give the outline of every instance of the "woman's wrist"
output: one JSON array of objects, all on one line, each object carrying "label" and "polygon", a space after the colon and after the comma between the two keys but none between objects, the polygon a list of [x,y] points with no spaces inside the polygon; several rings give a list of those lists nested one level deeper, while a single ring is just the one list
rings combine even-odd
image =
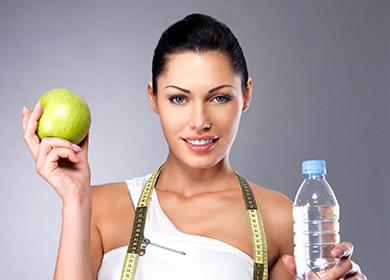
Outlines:
[{"label": "woman's wrist", "polygon": [[81,210],[90,209],[92,205],[90,192],[88,190],[88,193],[80,194],[75,195],[70,198],[68,198],[65,200],[63,200],[63,211],[70,211],[74,210],[77,211]]}]

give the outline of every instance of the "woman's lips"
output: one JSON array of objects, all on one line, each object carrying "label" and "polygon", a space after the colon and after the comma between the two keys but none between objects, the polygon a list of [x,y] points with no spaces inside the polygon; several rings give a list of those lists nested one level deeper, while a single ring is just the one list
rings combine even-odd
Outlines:
[{"label": "woman's lips", "polygon": [[199,153],[203,153],[208,151],[215,147],[215,143],[220,139],[218,138],[214,140],[212,140],[214,141],[208,144],[202,145],[195,145],[188,142],[184,139],[182,139],[189,148],[193,151]]}]

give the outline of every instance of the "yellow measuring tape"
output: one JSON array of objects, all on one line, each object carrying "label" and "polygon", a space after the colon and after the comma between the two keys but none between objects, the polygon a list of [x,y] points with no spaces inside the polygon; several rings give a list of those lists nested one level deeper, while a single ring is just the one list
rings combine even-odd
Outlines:
[{"label": "yellow measuring tape", "polygon": [[[121,280],[135,280],[136,269],[139,256],[143,254],[141,246],[143,238],[144,228],[146,220],[147,209],[157,180],[163,165],[161,165],[159,169],[152,174],[145,183],[142,193],[137,205],[132,232],[122,269]],[[247,181],[235,171],[236,178],[242,190],[249,218],[252,234],[253,257],[254,261],[253,280],[268,280],[267,245],[262,218],[252,191]]]}]

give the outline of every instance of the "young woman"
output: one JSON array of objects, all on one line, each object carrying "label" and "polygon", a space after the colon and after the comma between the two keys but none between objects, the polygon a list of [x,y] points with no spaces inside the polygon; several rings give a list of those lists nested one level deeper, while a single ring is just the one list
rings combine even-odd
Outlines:
[{"label": "young woman", "polygon": [[[40,141],[36,134],[37,123],[43,110],[38,103],[31,113],[27,107],[23,107],[23,127],[25,140],[36,162],[36,170],[57,192],[63,199],[62,230],[54,279],[119,279],[123,271],[122,267],[130,239],[143,231],[142,242],[138,240],[137,258],[135,279],[153,280],[158,279],[253,279],[254,262],[253,237],[248,215],[251,202],[245,201],[243,187],[246,181],[258,206],[259,229],[265,233],[265,240],[260,240],[259,251],[266,254],[262,264],[257,264],[256,268],[262,280],[261,274],[268,270],[268,280],[295,279],[295,266],[293,256],[293,235],[291,211],[291,202],[285,195],[244,180],[239,181],[236,173],[229,161],[229,154],[239,126],[241,114],[247,110],[250,104],[252,92],[252,81],[248,74],[245,58],[238,41],[227,26],[206,15],[192,14],[170,26],[162,35],[154,52],[152,71],[152,81],[147,84],[148,97],[153,111],[159,115],[162,127],[170,151],[158,174],[150,174],[125,181],[91,187],[88,159],[88,137],[78,146],[59,138],[45,138]],[[354,247],[349,242],[342,242],[333,250],[334,256],[340,259],[339,263],[325,274],[321,279],[366,279],[356,264],[350,258]],[[156,176],[154,188],[151,192],[144,229],[137,221],[142,220],[137,206],[148,182],[152,182],[152,176]],[[152,243],[146,246],[146,239]]]}]

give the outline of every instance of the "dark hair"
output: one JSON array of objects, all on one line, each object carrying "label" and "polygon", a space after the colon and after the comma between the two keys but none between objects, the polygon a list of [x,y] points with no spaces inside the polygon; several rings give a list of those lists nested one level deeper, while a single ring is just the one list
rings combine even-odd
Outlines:
[{"label": "dark hair", "polygon": [[244,90],[247,87],[248,73],[246,62],[243,52],[237,39],[228,27],[223,23],[218,21],[210,16],[202,14],[190,14],[183,19],[169,26],[162,34],[155,49],[152,64],[152,76],[153,90],[156,95],[157,91],[157,79],[164,71],[170,55],[187,51],[191,51],[199,53],[215,50],[219,51],[226,55],[229,59],[234,72],[241,75],[241,85]]}]

